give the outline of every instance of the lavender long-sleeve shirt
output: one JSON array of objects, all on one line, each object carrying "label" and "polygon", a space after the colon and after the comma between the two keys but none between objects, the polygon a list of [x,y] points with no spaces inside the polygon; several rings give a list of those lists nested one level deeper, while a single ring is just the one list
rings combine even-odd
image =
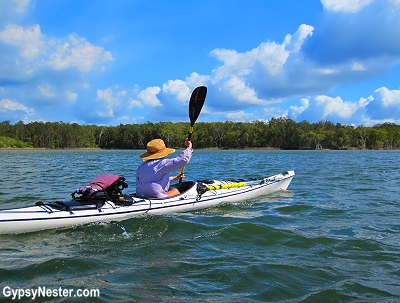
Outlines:
[{"label": "lavender long-sleeve shirt", "polygon": [[188,164],[192,156],[193,150],[190,148],[186,148],[178,157],[170,159],[161,159],[151,160],[143,163],[138,167],[136,175],[136,194],[138,197],[159,198],[166,198],[167,196],[166,192],[168,191],[172,177],[169,177],[169,173],[180,169]]}]

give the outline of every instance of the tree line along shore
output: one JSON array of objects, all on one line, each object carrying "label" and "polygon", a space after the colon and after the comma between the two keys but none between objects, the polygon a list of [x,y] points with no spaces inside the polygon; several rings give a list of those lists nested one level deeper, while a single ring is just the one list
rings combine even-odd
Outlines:
[{"label": "tree line along shore", "polygon": [[[290,149],[294,150],[306,149],[400,149],[400,126],[394,123],[388,123],[378,124],[371,127],[346,125],[324,121],[310,123],[306,121],[298,122],[288,118],[274,118],[267,122],[262,121],[246,122],[196,122],[192,138],[195,148],[202,149],[214,148],[221,149]],[[115,126],[81,125],[74,123],[52,122],[33,122],[25,124],[21,121],[12,125],[9,121],[2,121],[0,125],[0,148],[72,149],[89,148],[112,149],[145,149],[147,142],[155,138],[162,138],[168,147],[175,148],[182,148],[183,141],[188,133],[189,123],[181,122],[176,123],[166,122],[135,124],[122,124]]]}]

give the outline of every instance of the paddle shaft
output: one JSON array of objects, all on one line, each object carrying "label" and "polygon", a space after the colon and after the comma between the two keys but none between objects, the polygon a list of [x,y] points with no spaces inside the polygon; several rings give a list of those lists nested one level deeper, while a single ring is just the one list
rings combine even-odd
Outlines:
[{"label": "paddle shaft", "polygon": [[188,138],[187,138],[189,142],[191,139],[191,138],[193,131],[193,127],[191,126],[188,133]]},{"label": "paddle shaft", "polygon": [[[189,103],[189,116],[191,124],[188,133],[188,141],[190,141],[193,133],[193,127],[200,113],[206,98],[207,91],[207,87],[203,86],[198,86],[192,93]],[[182,181],[182,177],[184,173],[184,166],[181,170],[180,175],[181,173],[181,178],[179,179],[179,183],[183,182]]]},{"label": "paddle shaft", "polygon": [[[188,133],[188,137],[187,140],[190,141],[191,139],[191,138],[193,131],[193,127],[192,125],[189,129]],[[183,175],[184,173],[184,171],[185,167],[182,167],[180,174]],[[179,183],[183,182],[182,181],[182,176],[179,180]]]}]

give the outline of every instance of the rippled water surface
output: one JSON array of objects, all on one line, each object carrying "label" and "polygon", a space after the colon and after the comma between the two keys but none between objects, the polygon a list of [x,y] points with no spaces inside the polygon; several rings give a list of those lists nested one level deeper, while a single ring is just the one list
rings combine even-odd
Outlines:
[{"label": "rippled water surface", "polygon": [[[79,289],[100,289],[100,297],[73,300],[85,302],[400,302],[400,296],[400,151],[200,151],[196,150],[192,160],[185,170],[187,179],[225,179],[267,176],[288,170],[295,170],[296,175],[287,191],[233,204],[229,204],[190,213],[136,218],[122,221],[16,235],[0,235],[0,300],[4,299],[4,287],[28,289],[37,287]],[[124,175],[129,185],[125,193],[134,192],[135,170],[141,162],[138,156],[140,151],[52,151],[1,150],[0,155],[0,208],[20,207],[30,205],[39,200],[65,199],[78,187],[86,184],[99,174],[110,173]],[[71,298],[63,297],[41,298],[34,302],[70,302]]]}]

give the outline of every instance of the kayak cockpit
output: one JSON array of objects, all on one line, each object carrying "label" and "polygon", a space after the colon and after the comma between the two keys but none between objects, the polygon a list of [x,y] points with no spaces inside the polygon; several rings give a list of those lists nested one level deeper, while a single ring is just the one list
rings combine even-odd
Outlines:
[{"label": "kayak cockpit", "polygon": [[169,189],[170,190],[175,188],[178,189],[179,192],[180,193],[174,196],[170,196],[165,198],[158,198],[144,197],[140,197],[136,196],[136,193],[130,195],[134,198],[137,198],[157,200],[164,200],[179,196],[179,195],[183,194],[191,189],[197,183],[194,181],[186,181],[178,183],[177,183],[170,186]]}]

